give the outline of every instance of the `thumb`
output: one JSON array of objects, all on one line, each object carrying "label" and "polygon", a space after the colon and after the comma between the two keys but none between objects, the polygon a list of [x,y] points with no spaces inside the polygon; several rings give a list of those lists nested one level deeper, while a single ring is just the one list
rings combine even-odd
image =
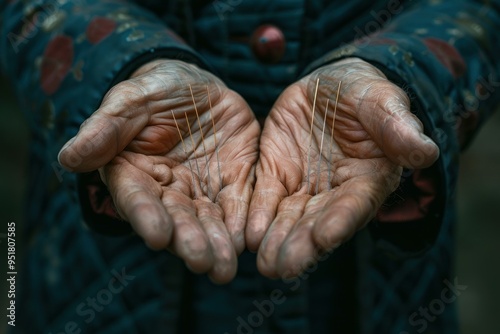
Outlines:
[{"label": "thumb", "polygon": [[146,125],[149,120],[149,115],[144,109],[147,102],[141,103],[145,96],[141,92],[142,97],[130,91],[132,87],[138,90],[136,86],[123,89],[129,84],[123,81],[108,93],[99,109],[81,125],[79,132],[64,145],[60,151],[58,157],[59,163],[68,170],[76,172],[86,172],[98,169],[106,164],[119,154]]},{"label": "thumb", "polygon": [[388,158],[394,163],[401,166],[412,169],[419,169],[431,166],[439,158],[439,148],[429,137],[425,135],[422,123],[410,110],[410,102],[408,97],[402,89],[387,81],[370,87],[364,96],[363,100],[360,102],[358,112],[360,121],[366,130]]}]

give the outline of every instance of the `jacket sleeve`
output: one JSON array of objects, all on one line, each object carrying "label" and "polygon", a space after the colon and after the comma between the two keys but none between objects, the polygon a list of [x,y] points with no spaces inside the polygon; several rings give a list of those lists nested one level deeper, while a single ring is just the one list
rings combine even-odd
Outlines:
[{"label": "jacket sleeve", "polygon": [[[384,22],[378,17],[374,16],[372,21],[356,29],[363,32],[356,40],[345,44],[319,58],[306,69],[306,74],[319,67],[343,58],[358,57],[378,67],[388,78],[406,91],[412,102],[412,111],[424,122],[425,131],[440,147],[441,157],[431,168],[412,171],[404,171],[400,187],[379,212],[370,229],[380,246],[400,253],[415,254],[429,248],[435,241],[444,219],[449,219],[453,206],[459,153],[471,140],[481,125],[498,105],[500,97],[498,90],[500,86],[500,62],[496,59],[500,51],[500,1],[423,0],[419,1],[389,1]],[[414,165],[425,152],[415,152],[410,156]],[[392,222],[406,222],[402,224],[388,224]]]},{"label": "jacket sleeve", "polygon": [[[21,107],[24,112],[33,136],[32,159],[43,161],[42,165],[51,166],[60,183],[75,192],[77,179],[74,174],[64,171],[57,162],[58,151],[66,141],[76,134],[81,123],[97,109],[103,97],[113,84],[128,77],[138,67],[155,58],[166,58],[177,59],[197,64],[202,67],[208,68],[197,54],[162,21],[152,13],[130,1],[64,0],[10,0],[0,2],[0,61],[2,73],[10,79],[17,93]],[[108,220],[113,215],[112,204],[107,200],[103,200],[107,205],[96,202],[98,198],[104,198],[101,190],[83,178],[86,183],[81,185],[89,191],[79,191],[84,206],[82,210],[88,224]]]}]

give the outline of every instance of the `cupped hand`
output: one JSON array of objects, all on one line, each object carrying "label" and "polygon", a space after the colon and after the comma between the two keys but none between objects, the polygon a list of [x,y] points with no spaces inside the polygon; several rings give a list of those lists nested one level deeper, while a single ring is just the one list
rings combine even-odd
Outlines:
[{"label": "cupped hand", "polygon": [[[437,146],[424,134],[421,122],[411,113],[409,99],[402,90],[392,83],[375,67],[357,58],[350,58],[322,67],[286,89],[278,99],[265,123],[260,142],[260,154],[256,170],[257,179],[249,210],[249,219],[246,229],[247,247],[258,252],[257,265],[262,274],[272,277],[297,275],[321,253],[330,251],[345,242],[372,219],[387,196],[398,186],[403,166],[410,168],[423,168],[429,166],[437,159],[439,152]],[[341,81],[340,92],[337,101],[337,90]]]},{"label": "cupped hand", "polygon": [[72,171],[84,172],[98,169],[112,196],[119,215],[128,222],[149,247],[155,249],[168,249],[180,257],[193,272],[207,272],[215,282],[227,282],[234,277],[237,266],[237,255],[245,248],[244,231],[254,180],[254,168],[258,155],[259,126],[246,102],[214,76],[194,65],[172,60],[157,60],[141,67],[129,79],[118,84],[109,91],[98,110],[82,125],[78,134],[65,145],[58,156],[61,164]]}]

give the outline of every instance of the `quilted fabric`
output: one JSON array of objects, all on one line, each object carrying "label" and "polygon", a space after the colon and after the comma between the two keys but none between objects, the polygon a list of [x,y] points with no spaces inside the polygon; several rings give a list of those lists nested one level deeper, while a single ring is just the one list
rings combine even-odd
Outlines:
[{"label": "quilted fabric", "polygon": [[[2,72],[12,80],[32,132],[30,185],[25,234],[28,241],[17,300],[19,321],[11,333],[366,333],[457,333],[455,301],[463,288],[452,273],[455,188],[458,166],[458,155],[498,104],[500,65],[496,59],[500,46],[500,1],[494,0],[375,0],[338,1],[334,0],[182,0],[162,1],[74,0],[0,0],[0,59]],[[293,280],[273,281],[260,276],[255,267],[255,254],[243,253],[236,279],[226,286],[214,286],[206,277],[191,275],[180,261],[165,252],[150,252],[136,236],[107,237],[90,230],[81,218],[98,219],[90,206],[81,206],[77,194],[77,176],[62,170],[57,162],[57,153],[64,143],[76,133],[81,123],[97,108],[102,98],[113,84],[127,77],[138,66],[159,57],[185,60],[214,72],[248,101],[257,116],[265,116],[282,90],[311,70],[346,57],[359,57],[379,67],[389,79],[404,88],[412,100],[412,109],[441,149],[441,157],[434,167],[424,171],[405,171],[395,200],[389,202],[371,225],[314,269]],[[261,63],[253,54],[249,43],[253,32],[264,23],[279,27],[287,40],[283,58],[275,64]]]}]

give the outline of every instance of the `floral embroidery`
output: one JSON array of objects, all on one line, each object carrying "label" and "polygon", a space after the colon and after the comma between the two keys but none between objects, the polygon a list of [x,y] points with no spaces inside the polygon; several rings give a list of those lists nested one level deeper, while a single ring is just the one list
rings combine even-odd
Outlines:
[{"label": "floral embroidery", "polygon": [[425,38],[423,41],[427,47],[445,68],[452,74],[454,78],[458,78],[464,75],[466,71],[466,65],[465,61],[457,50],[451,45],[445,41],[440,39],[434,38]]},{"label": "floral embroidery", "polygon": [[110,19],[103,17],[96,17],[91,21],[86,30],[86,36],[91,44],[97,44],[103,40],[111,34],[115,30],[116,26],[116,22]]},{"label": "floral embroidery", "polygon": [[41,87],[44,93],[51,95],[56,92],[69,71],[74,57],[73,41],[69,36],[63,35],[58,35],[49,42],[45,49],[43,56],[41,67],[41,78],[40,76]]}]

